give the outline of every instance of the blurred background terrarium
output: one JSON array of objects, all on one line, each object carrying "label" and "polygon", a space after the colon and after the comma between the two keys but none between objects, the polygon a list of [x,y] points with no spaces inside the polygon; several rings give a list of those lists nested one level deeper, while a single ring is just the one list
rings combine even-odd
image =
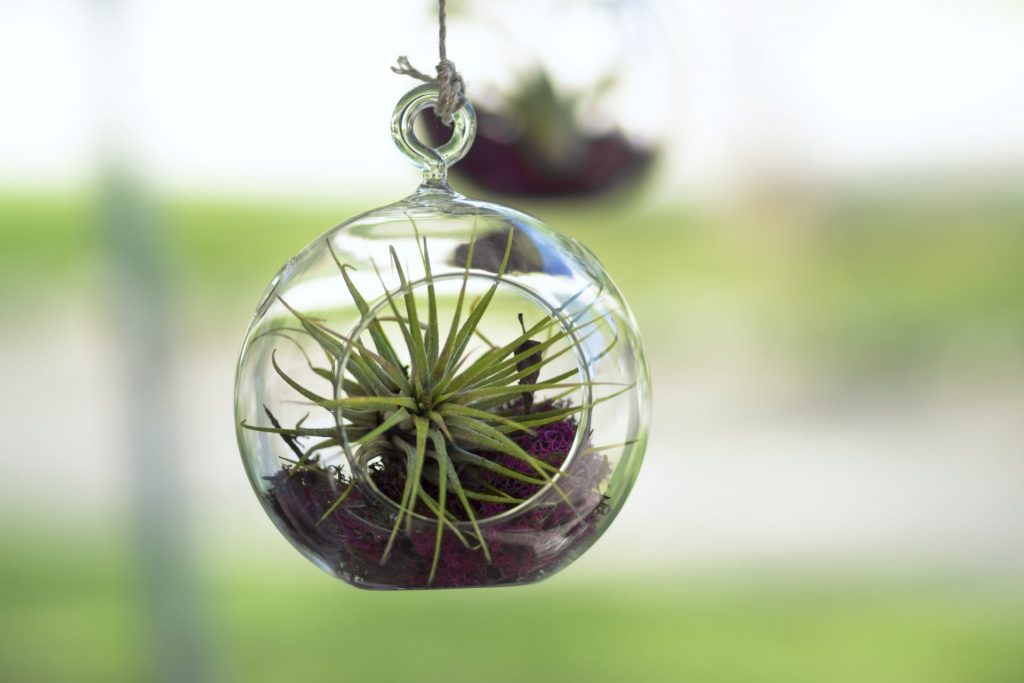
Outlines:
[{"label": "blurred background terrarium", "polygon": [[[597,196],[613,190],[638,186],[650,172],[658,156],[665,131],[671,78],[666,43],[652,6],[643,0],[529,0],[511,3],[499,0],[467,0],[449,4],[449,33],[459,53],[474,64],[466,80],[479,117],[478,141],[454,173],[495,196],[562,198]],[[439,144],[448,138],[449,132],[437,119],[424,120],[430,139]],[[560,40],[551,40],[549,32],[536,30],[538,25],[559,26]],[[663,90],[649,88],[651,83],[661,83]]]},{"label": "blurred background terrarium", "polygon": [[590,251],[534,218],[504,206],[470,200],[452,192],[443,181],[448,164],[458,160],[472,142],[473,109],[468,105],[456,113],[452,140],[433,155],[412,135],[413,120],[436,100],[437,88],[425,84],[408,93],[396,110],[393,128],[399,148],[424,169],[424,184],[411,197],[351,219],[312,242],[273,279],[247,333],[238,368],[236,407],[239,445],[252,486],[281,532],[319,567],[356,586],[381,589],[507,585],[538,581],[572,562],[608,527],[632,487],[646,446],[649,381],[635,321],[617,289]]}]

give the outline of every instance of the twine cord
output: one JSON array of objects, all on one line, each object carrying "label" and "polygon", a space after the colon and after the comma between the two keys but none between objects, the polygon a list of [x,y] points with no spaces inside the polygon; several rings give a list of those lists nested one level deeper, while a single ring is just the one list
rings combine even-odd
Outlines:
[{"label": "twine cord", "polygon": [[447,58],[446,41],[447,34],[446,17],[446,0],[439,0],[438,18],[439,22],[439,61],[436,67],[436,76],[430,76],[413,67],[406,56],[400,56],[397,61],[397,66],[390,67],[394,73],[408,76],[424,82],[436,84],[439,91],[438,100],[435,106],[435,115],[447,126],[451,126],[453,115],[466,103],[465,85],[453,62]]}]

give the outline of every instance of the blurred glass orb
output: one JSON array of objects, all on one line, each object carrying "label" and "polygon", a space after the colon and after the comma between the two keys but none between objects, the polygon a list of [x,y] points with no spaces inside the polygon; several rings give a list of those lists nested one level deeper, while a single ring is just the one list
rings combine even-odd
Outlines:
[{"label": "blurred glass orb", "polygon": [[[596,195],[641,181],[657,158],[668,124],[672,72],[667,43],[652,7],[642,0],[467,0],[449,4],[449,53],[463,72],[480,121],[477,142],[455,173],[480,187],[497,194],[532,197],[566,197]],[[438,120],[425,121],[430,139],[437,143],[447,139],[450,132]]]}]

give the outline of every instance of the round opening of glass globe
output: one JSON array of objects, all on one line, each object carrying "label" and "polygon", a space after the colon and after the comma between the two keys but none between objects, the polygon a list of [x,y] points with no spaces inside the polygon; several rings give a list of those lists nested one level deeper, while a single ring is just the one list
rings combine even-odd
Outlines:
[{"label": "round opening of glass globe", "polygon": [[[443,496],[449,525],[464,530],[500,523],[532,509],[563,499],[577,455],[586,449],[592,391],[586,361],[580,349],[588,330],[562,311],[553,308],[526,287],[488,275],[447,275],[410,283],[406,290],[385,294],[346,337],[350,342],[340,367],[356,368],[360,354],[387,339],[404,377],[410,378],[409,395],[372,409],[369,415],[339,405],[333,416],[339,426],[341,447],[333,465],[347,472],[398,514],[409,514],[411,524],[436,524]],[[335,384],[336,400],[354,399],[349,406],[358,406],[367,389],[357,381],[358,368]],[[417,378],[411,371],[419,353],[431,371]],[[406,312],[415,309],[423,351]],[[422,459],[418,462],[417,438],[422,441]],[[407,485],[418,480],[416,491]]]}]

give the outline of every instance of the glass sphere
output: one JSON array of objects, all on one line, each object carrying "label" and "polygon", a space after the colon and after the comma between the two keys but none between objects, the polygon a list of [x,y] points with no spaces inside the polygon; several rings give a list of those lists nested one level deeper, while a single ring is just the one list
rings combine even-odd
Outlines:
[{"label": "glass sphere", "polygon": [[425,182],[413,196],[354,218],[326,232],[290,260],[271,281],[246,335],[239,360],[236,388],[237,437],[245,467],[255,492],[277,527],[302,553],[326,571],[354,585],[378,590],[520,584],[539,580],[568,565],[604,532],[624,503],[640,467],[647,436],[649,378],[635,322],[622,297],[591,251],[533,217],[503,206],[465,198],[447,188],[443,173],[472,138],[472,108],[457,114],[452,146],[417,155],[410,122],[437,91],[422,85],[401,102],[395,123],[400,147],[425,168]]},{"label": "glass sphere", "polygon": [[[448,5],[448,33],[455,62],[467,68],[468,90],[476,106],[481,128],[475,145],[457,169],[458,175],[486,191],[502,196],[551,197],[589,197],[638,183],[654,165],[669,129],[674,76],[663,11],[647,0],[470,0]],[[433,118],[424,122],[430,138],[436,142],[447,140],[447,130]]]}]

